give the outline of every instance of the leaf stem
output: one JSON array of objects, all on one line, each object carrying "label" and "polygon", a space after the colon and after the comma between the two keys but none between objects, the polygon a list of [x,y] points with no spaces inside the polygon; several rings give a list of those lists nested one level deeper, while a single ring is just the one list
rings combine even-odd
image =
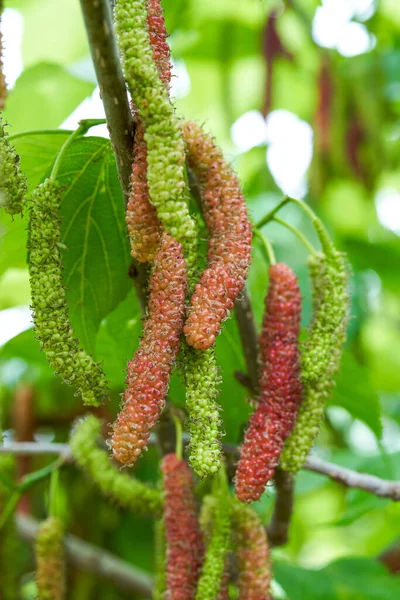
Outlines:
[{"label": "leaf stem", "polygon": [[103,119],[86,119],[80,121],[77,129],[71,133],[61,148],[54,163],[52,171],[50,177],[51,180],[55,181],[59,170],[62,159],[66,151],[76,138],[85,135],[90,128],[100,124],[104,124],[105,120]]},{"label": "leaf stem", "polygon": [[270,242],[258,229],[254,229],[253,231],[255,235],[261,242],[267,256],[268,262],[272,265],[276,264],[276,260],[274,252],[272,246]]},{"label": "leaf stem", "polygon": [[182,460],[183,449],[183,445],[182,424],[179,418],[175,415],[173,411],[171,411],[171,415],[174,422],[176,433],[176,444],[175,453],[179,460]]},{"label": "leaf stem", "polygon": [[282,219],[278,217],[274,216],[272,220],[287,228],[289,230],[297,237],[308,250],[311,254],[315,254],[316,250],[310,242],[302,232],[298,228]]}]

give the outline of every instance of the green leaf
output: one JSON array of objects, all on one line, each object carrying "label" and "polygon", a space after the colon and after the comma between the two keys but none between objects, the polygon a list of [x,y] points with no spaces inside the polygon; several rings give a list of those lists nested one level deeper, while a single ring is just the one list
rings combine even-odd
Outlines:
[{"label": "green leaf", "polygon": [[140,333],[142,328],[140,310],[135,292],[132,290],[113,312],[106,317],[101,324],[97,337],[96,344],[96,355],[98,359],[103,361],[103,366],[109,382],[112,387],[119,388],[123,388],[126,376],[126,368],[128,360],[131,360],[138,346]]},{"label": "green leaf", "polygon": [[64,143],[71,133],[70,131],[56,129],[54,130],[42,130],[26,132],[13,135],[13,131],[10,129],[11,142],[15,147],[20,158],[20,162],[22,170],[26,175],[28,180],[29,188],[32,189],[42,182],[50,172],[55,159]]},{"label": "green leaf", "polygon": [[64,187],[62,194],[60,212],[63,219],[62,228],[62,243],[68,248],[63,252],[64,276],[73,327],[84,349],[93,353],[96,335],[102,319],[112,311],[125,297],[131,286],[128,275],[129,263],[129,246],[125,230],[124,203],[117,175],[114,157],[108,140],[95,137],[85,137],[73,142],[63,156],[58,173],[57,178]]},{"label": "green leaf", "polygon": [[378,395],[369,378],[369,373],[367,369],[357,361],[351,352],[346,351],[342,359],[341,370],[337,380],[337,384],[332,398],[328,404],[344,407],[354,417],[364,422],[373,432],[379,439],[382,434],[381,409]]},{"label": "green leaf", "polygon": [[60,65],[52,63],[40,63],[26,69],[18,79],[14,88],[7,101],[4,117],[12,126],[12,132],[36,129],[58,127],[86,97],[90,95],[94,89],[94,84],[77,78]]},{"label": "green leaf", "polygon": [[[27,177],[29,186],[31,190],[45,179],[50,172],[56,156],[70,133],[61,130],[28,132],[24,134],[13,135],[10,129],[11,141],[21,159],[21,167]],[[26,266],[27,258],[27,213],[24,219],[19,215],[14,216],[14,219],[4,211],[0,211],[0,275],[8,268],[21,268]]]}]

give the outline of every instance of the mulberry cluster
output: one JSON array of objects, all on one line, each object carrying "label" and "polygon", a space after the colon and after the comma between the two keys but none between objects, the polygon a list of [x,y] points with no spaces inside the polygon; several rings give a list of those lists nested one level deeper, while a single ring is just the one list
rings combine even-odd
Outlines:
[{"label": "mulberry cluster", "polygon": [[[21,554],[20,544],[14,517],[10,516],[0,529],[0,598],[3,600],[17,600],[19,597],[19,562]],[[0,455],[0,474],[5,478],[12,481],[16,481],[17,473],[16,462],[14,456],[8,455]],[[11,498],[13,491],[0,480],[0,514],[2,514]]]},{"label": "mulberry cluster", "polygon": [[258,500],[274,473],[285,441],[295,424],[302,393],[300,373],[298,339],[300,330],[301,298],[296,276],[287,265],[280,263],[270,267],[270,282],[266,300],[262,331],[260,338],[261,369],[260,387],[261,393],[258,405],[251,417],[242,447],[235,482],[237,497],[244,502]]},{"label": "mulberry cluster", "polygon": [[61,220],[59,215],[60,187],[56,182],[48,179],[34,191],[30,216],[29,265],[33,315],[36,335],[51,367],[63,377],[64,382],[75,386],[86,404],[98,406],[107,394],[107,385],[104,374],[99,365],[82,349],[74,335],[69,319],[65,291],[62,280],[61,241]]},{"label": "mulberry cluster", "polygon": [[[144,138],[144,127],[139,115],[136,115],[137,123],[133,150],[132,183],[132,189],[127,208],[126,219],[131,245],[131,255],[140,262],[152,262],[161,237],[161,224],[157,216],[156,208],[150,203],[147,179],[147,148]],[[147,23],[154,60],[158,69],[161,80],[168,90],[171,78],[171,68],[169,47],[166,40],[167,36],[160,0],[149,0],[147,8]]]},{"label": "mulberry cluster", "polygon": [[271,600],[270,590],[271,574],[270,556],[268,542],[265,529],[258,515],[252,508],[236,502],[233,508],[233,518],[234,542],[239,574],[238,583],[240,600]]},{"label": "mulberry cluster", "polygon": [[163,502],[162,494],[157,490],[150,487],[131,477],[127,474],[123,474],[111,463],[107,450],[99,448],[98,443],[100,439],[101,423],[95,416],[91,415],[76,425],[71,436],[70,445],[74,458],[82,470],[89,475],[102,493],[119,505],[129,509],[133,512],[148,515],[161,514]]},{"label": "mulberry cluster", "polygon": [[227,555],[230,543],[231,515],[230,500],[226,484],[217,486],[221,482],[214,482],[213,496],[215,499],[215,505],[213,508],[211,530],[199,581],[196,593],[195,600],[216,600],[223,586]]},{"label": "mulberry cluster", "polygon": [[192,600],[194,597],[203,556],[203,543],[198,521],[194,493],[194,484],[192,475],[186,463],[174,454],[169,454],[163,458],[161,467],[163,475],[165,494],[164,518],[167,546],[167,589],[166,598],[170,600]]},{"label": "mulberry cluster", "polygon": [[211,137],[203,132],[200,126],[193,122],[187,122],[182,125],[183,135],[187,147],[188,163],[198,178],[200,184],[204,215],[210,236],[208,248],[208,264],[195,288],[191,300],[184,332],[188,344],[199,350],[205,350],[214,345],[223,320],[227,318],[228,314],[244,285],[250,260],[252,234],[245,203],[238,178],[224,159],[222,152]]},{"label": "mulberry cluster", "polygon": [[184,316],[186,287],[187,283],[186,268],[181,245],[165,232],[156,255],[149,283],[150,292],[148,305],[149,309],[148,318],[144,325],[143,337],[133,359],[128,365],[127,385],[121,410],[113,427],[112,445],[114,456],[122,464],[133,465],[142,451],[146,447],[151,428],[155,425],[164,406],[172,367],[178,353]]},{"label": "mulberry cluster", "polygon": [[58,518],[51,516],[41,523],[38,531],[35,545],[37,569],[36,573],[37,595],[38,600],[64,600],[65,596],[65,580],[64,537],[64,528],[61,522]]},{"label": "mulberry cluster", "polygon": [[19,161],[19,157],[7,138],[8,136],[5,130],[5,125],[0,114],[0,206],[4,206],[5,211],[11,215],[17,214],[22,212],[26,202],[27,194],[27,184],[26,179],[20,168]]},{"label": "mulberry cluster", "polygon": [[295,472],[302,467],[318,433],[324,414],[325,405],[331,394],[334,386],[334,378],[339,368],[343,345],[345,341],[349,302],[347,288],[348,273],[343,255],[332,246],[326,246],[327,254],[320,253],[308,259],[313,291],[313,316],[308,339],[305,344],[302,354],[302,378],[304,391],[297,421],[281,455],[281,463],[284,470]]},{"label": "mulberry cluster", "polygon": [[219,411],[219,407],[215,400],[218,394],[219,375],[214,348],[201,352],[187,346],[184,348],[186,396],[186,405],[189,416],[189,427],[191,435],[189,446],[190,450],[190,464],[199,477],[204,477],[210,474],[214,474],[218,471],[221,461],[220,425],[221,421]]},{"label": "mulberry cluster", "polygon": [[197,234],[196,225],[189,212],[187,187],[185,181],[185,149],[178,120],[169,98],[167,90],[160,78],[153,54],[147,22],[147,0],[117,0],[114,11],[120,51],[126,79],[144,127],[144,137],[147,147],[147,178],[150,200],[157,210],[157,215],[167,232],[182,244],[190,272],[196,260]]}]

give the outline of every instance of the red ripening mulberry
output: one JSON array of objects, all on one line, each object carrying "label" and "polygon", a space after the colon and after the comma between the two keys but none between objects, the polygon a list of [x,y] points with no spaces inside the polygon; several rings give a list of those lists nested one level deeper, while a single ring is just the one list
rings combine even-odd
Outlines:
[{"label": "red ripening mulberry", "polygon": [[221,151],[210,136],[204,133],[199,125],[193,122],[186,122],[182,126],[188,154],[188,163],[199,180],[204,217],[210,236],[208,247],[208,258],[207,267],[203,272],[191,298],[188,316],[184,329],[187,343],[198,350],[205,350],[213,345],[220,330],[222,321],[226,319],[244,285],[250,260],[252,232],[243,195],[238,178],[225,160]]},{"label": "red ripening mulberry", "polygon": [[271,578],[271,573],[270,554],[266,532],[262,522],[256,512],[252,508],[243,506],[237,507],[233,512],[234,540],[238,571],[239,600],[271,600],[270,590]]},{"label": "red ripening mulberry", "polygon": [[265,304],[265,311],[260,339],[261,370],[260,387],[261,391],[259,403],[251,417],[242,447],[235,480],[236,494],[242,502],[250,502],[259,499],[267,484],[273,476],[285,441],[295,424],[302,394],[300,378],[299,347],[298,340],[300,328],[301,306],[301,297],[296,276],[288,266],[282,263],[271,266],[269,272],[270,282]]},{"label": "red ripening mulberry", "polygon": [[165,497],[164,510],[164,519],[167,548],[167,585],[166,600],[194,600],[204,552],[202,537],[197,516],[193,478],[188,466],[184,461],[179,459],[175,454],[169,454],[163,458],[161,466],[164,480]]},{"label": "red ripening mulberry", "polygon": [[[141,262],[152,262],[160,240],[161,232],[161,224],[158,218],[156,208],[150,203],[147,179],[147,148],[144,138],[144,128],[138,113],[136,117],[137,121],[133,150],[133,160],[131,181],[132,185],[130,198],[127,206],[126,219],[131,245],[131,256]],[[167,36],[160,0],[149,0],[147,8],[148,12],[147,21],[150,41],[153,51],[153,56],[159,72],[160,78],[168,90],[171,79],[170,49],[166,40]]]},{"label": "red ripening mulberry", "polygon": [[172,367],[180,347],[180,336],[183,325],[187,279],[185,261],[183,257],[181,245],[165,232],[161,240],[161,244],[156,254],[149,286],[150,291],[148,305],[149,314],[144,326],[143,336],[133,359],[128,365],[127,385],[121,410],[113,427],[112,445],[114,456],[122,464],[133,465],[147,443],[150,431],[157,421],[164,406]]}]

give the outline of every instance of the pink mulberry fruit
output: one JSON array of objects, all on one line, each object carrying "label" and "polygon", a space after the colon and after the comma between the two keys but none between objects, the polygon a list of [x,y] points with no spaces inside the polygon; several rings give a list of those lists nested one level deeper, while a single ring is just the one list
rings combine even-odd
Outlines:
[{"label": "pink mulberry fruit", "polygon": [[210,236],[208,247],[208,261],[192,296],[184,331],[188,345],[200,350],[208,349],[213,345],[220,330],[222,321],[226,319],[244,285],[250,260],[252,234],[245,203],[238,178],[224,159],[222,152],[215,144],[211,136],[205,134],[195,122],[185,122],[182,127],[188,154],[188,163],[199,180],[204,217]]}]

